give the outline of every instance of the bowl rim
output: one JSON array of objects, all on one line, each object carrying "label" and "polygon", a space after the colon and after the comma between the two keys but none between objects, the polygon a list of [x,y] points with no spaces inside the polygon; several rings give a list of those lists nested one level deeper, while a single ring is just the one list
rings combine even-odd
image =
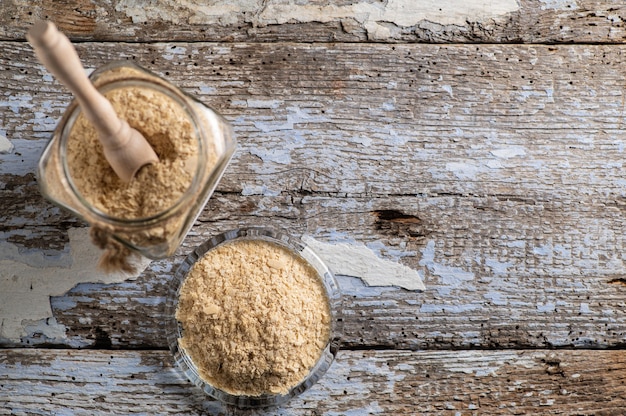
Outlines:
[{"label": "bowl rim", "polygon": [[[319,256],[307,245],[299,239],[279,230],[267,227],[243,227],[220,233],[200,244],[179,264],[169,284],[165,306],[167,341],[177,367],[191,382],[209,396],[225,404],[243,408],[261,408],[281,405],[310,388],[328,371],[340,348],[343,326],[342,296],[335,276]],[[328,299],[331,316],[331,328],[328,340],[318,359],[306,377],[284,394],[273,394],[267,393],[257,396],[233,394],[212,385],[201,377],[192,359],[179,344],[179,339],[182,335],[182,325],[175,317],[180,289],[193,265],[212,249],[238,240],[261,240],[279,245],[301,258],[317,272]]]}]

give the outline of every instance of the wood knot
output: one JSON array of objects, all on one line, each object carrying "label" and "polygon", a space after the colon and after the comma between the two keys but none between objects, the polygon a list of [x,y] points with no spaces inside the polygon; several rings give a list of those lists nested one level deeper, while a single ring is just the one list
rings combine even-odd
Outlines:
[{"label": "wood knot", "polygon": [[375,224],[378,230],[390,235],[406,237],[405,236],[416,238],[425,237],[431,233],[430,231],[426,229],[422,220],[418,217],[414,215],[406,214],[396,210],[376,210],[371,213],[376,217]]},{"label": "wood knot", "polygon": [[626,278],[615,278],[608,281],[609,284],[614,284],[619,285],[626,286]]},{"label": "wood knot", "polygon": [[412,215],[408,215],[396,210],[378,210],[373,212],[377,217],[379,221],[389,221],[397,223],[408,224],[418,224],[422,222],[420,218],[416,216]]}]

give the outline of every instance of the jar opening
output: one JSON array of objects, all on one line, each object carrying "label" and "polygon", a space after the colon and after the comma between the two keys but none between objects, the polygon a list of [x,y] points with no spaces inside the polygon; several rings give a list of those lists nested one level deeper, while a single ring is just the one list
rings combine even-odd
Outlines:
[{"label": "jar opening", "polygon": [[72,193],[83,206],[97,219],[124,226],[140,225],[160,221],[173,215],[190,204],[201,182],[205,159],[197,156],[203,154],[203,133],[191,102],[177,88],[163,82],[152,82],[133,75],[103,83],[97,87],[117,107],[118,115],[143,134],[158,154],[161,162],[143,168],[129,184],[124,184],[115,174],[104,157],[94,129],[81,114],[80,107],[74,102],[69,108],[70,114],[61,132],[59,147],[64,173]]}]

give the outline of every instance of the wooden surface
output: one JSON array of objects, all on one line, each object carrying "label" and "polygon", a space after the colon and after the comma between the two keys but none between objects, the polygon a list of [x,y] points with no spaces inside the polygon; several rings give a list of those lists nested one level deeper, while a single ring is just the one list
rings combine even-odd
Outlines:
[{"label": "wooden surface", "polygon": [[12,392],[8,407],[0,410],[0,414],[61,414],[70,407],[75,414],[107,414],[113,410],[125,414],[192,414],[203,412],[210,414],[264,415],[379,414],[574,414],[621,415],[626,401],[622,393],[626,379],[623,369],[626,364],[622,351],[595,351],[595,358],[584,351],[571,350],[495,351],[343,351],[324,378],[310,390],[292,401],[285,408],[254,412],[225,408],[206,401],[202,394],[190,388],[171,365],[168,353],[160,350],[142,351],[77,351],[69,355],[66,351],[18,349],[9,351],[10,357],[0,371],[3,378],[0,398],[5,398],[7,389]]},{"label": "wooden surface", "polygon": [[[383,276],[384,286],[371,287],[359,276],[339,275],[345,306],[344,346],[329,373],[318,385],[284,407],[265,414],[301,415],[430,414],[545,414],[622,415],[626,404],[626,278],[624,260],[626,185],[624,178],[625,52],[623,43],[626,8],[609,1],[519,1],[515,10],[491,16],[484,10],[433,17],[405,27],[402,20],[378,23],[358,11],[373,13],[369,2],[316,2],[316,13],[279,2],[224,4],[209,11],[162,0],[144,22],[139,8],[143,1],[118,1],[100,7],[86,1],[47,2],[36,8],[24,0],[13,0],[0,6],[0,135],[13,146],[0,157],[0,292],[27,280],[32,292],[73,272],[72,232],[86,225],[41,198],[34,174],[39,156],[71,96],[47,75],[24,40],[24,32],[35,19],[48,16],[71,36],[86,67],[94,68],[114,59],[130,59],[178,84],[221,112],[233,124],[240,146],[216,192],[174,258],[152,262],[140,276],[104,283],[94,274],[60,292],[44,288],[52,316],[34,321],[24,318],[21,336],[0,337],[0,414],[213,414],[242,414],[205,399],[172,368],[163,330],[163,299],[173,268],[194,246],[215,233],[245,225],[271,225],[329,244],[366,245],[376,257],[412,268],[424,278],[425,292],[400,288],[393,273]],[[1,309],[2,328],[12,312]],[[31,306],[23,302],[13,310],[22,313]],[[453,1],[441,1],[442,8],[453,8]]]}]

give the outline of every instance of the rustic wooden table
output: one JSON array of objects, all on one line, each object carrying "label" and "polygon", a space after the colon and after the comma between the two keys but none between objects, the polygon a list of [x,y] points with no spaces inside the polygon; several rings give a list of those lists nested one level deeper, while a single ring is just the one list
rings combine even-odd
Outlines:
[{"label": "rustic wooden table", "polygon": [[[221,231],[249,225],[280,227],[317,245],[337,272],[345,303],[344,345],[328,374],[308,392],[266,415],[532,414],[622,415],[626,406],[626,271],[624,249],[626,230],[625,119],[626,7],[612,0],[377,1],[322,1],[292,4],[288,0],[217,2],[146,0],[38,2],[3,0],[0,10],[0,346],[0,414],[226,414],[235,412],[205,398],[175,370],[167,348],[162,305],[166,287],[176,265],[198,243]],[[105,275],[93,266],[99,253],[89,243],[86,224],[41,198],[35,174],[38,158],[71,96],[38,63],[23,36],[34,20],[52,19],[74,41],[85,65],[91,69],[113,60],[131,60],[171,80],[221,112],[233,124],[240,146],[217,190],[175,257],[149,263],[139,275]]]}]

